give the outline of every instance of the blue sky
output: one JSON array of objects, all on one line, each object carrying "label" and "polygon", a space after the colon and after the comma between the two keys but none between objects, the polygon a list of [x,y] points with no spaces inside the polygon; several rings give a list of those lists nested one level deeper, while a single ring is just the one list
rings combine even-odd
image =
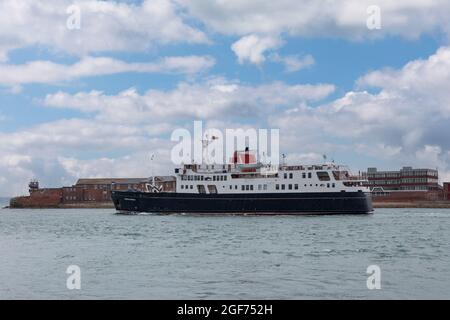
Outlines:
[{"label": "blue sky", "polygon": [[[10,0],[0,3],[0,195],[8,196],[25,193],[28,180],[36,178],[49,187],[74,183],[78,177],[121,176],[149,176],[148,153],[157,152],[156,168],[162,173],[170,172],[170,133],[178,127],[192,128],[193,120],[203,120],[207,126],[223,129],[247,126],[258,128],[280,128],[281,150],[288,154],[288,161],[317,162],[323,153],[360,171],[372,165],[390,170],[403,165],[438,167],[444,180],[450,178],[450,147],[447,141],[450,99],[446,84],[450,80],[448,4],[444,1],[416,4],[405,1],[379,1],[381,29],[369,30],[366,25],[368,1],[337,1],[331,6],[325,1],[223,1],[171,0],[104,2],[93,0],[23,1],[23,7]],[[66,20],[72,16],[65,11],[73,4],[80,10],[80,29],[68,30]]]}]

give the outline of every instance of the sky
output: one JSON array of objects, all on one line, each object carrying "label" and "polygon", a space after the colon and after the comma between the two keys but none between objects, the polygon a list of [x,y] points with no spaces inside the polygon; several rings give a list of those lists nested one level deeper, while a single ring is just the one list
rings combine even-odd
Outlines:
[{"label": "sky", "polygon": [[442,182],[450,180],[450,2],[445,0],[302,0],[207,0],[159,0],[123,1],[72,0],[1,0],[0,5],[0,197],[27,194],[27,184],[32,179],[38,179],[43,187],[55,187],[74,184],[79,177],[148,177],[151,173],[168,174],[174,171],[169,155],[175,143],[169,139],[176,128],[193,129],[194,120],[203,121],[205,128],[275,128],[280,129],[280,152],[285,153],[289,163],[319,163],[324,155],[357,171],[376,166],[380,169],[397,169],[403,166],[438,168]]}]

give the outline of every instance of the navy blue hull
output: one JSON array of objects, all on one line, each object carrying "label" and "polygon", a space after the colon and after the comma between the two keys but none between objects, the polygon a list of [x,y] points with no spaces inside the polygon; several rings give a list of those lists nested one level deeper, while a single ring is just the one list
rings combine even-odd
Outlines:
[{"label": "navy blue hull", "polygon": [[364,214],[373,212],[371,195],[361,192],[306,193],[296,193],[238,194],[198,194],[176,193],[148,193],[129,191],[113,191],[112,196],[115,207],[119,211],[162,213],[184,213],[207,214]]}]

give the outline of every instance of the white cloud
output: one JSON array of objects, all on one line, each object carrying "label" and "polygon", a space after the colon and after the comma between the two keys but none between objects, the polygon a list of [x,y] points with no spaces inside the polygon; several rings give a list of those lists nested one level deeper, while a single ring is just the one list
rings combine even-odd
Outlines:
[{"label": "white cloud", "polygon": [[247,62],[258,65],[262,63],[266,60],[265,53],[266,51],[275,49],[281,46],[282,43],[281,40],[276,37],[263,37],[253,34],[241,38],[241,39],[234,43],[233,43],[231,48],[238,58],[239,63],[243,64],[243,63]]},{"label": "white cloud", "polygon": [[47,95],[44,102],[48,106],[62,108],[71,108],[87,112],[98,112],[97,118],[117,122],[135,123],[153,119],[190,118],[209,119],[217,117],[226,117],[232,119],[246,118],[256,121],[273,112],[279,112],[284,108],[302,103],[306,101],[316,101],[322,99],[332,93],[336,87],[327,84],[309,85],[289,85],[279,82],[257,86],[244,85],[220,79],[215,79],[203,83],[195,84],[181,83],[173,90],[166,91],[150,90],[143,95],[138,94],[133,88],[122,92],[117,95],[109,96],[97,91],[81,92],[73,95],[62,92]]},{"label": "white cloud", "polygon": [[19,65],[4,64],[0,64],[0,84],[20,89],[20,85],[32,83],[47,83],[54,84],[60,82],[65,82],[84,77],[95,76],[108,75],[127,72],[144,73],[171,73],[192,74],[204,71],[213,66],[215,61],[212,57],[206,56],[183,56],[181,57],[166,57],[156,62],[144,63],[129,63],[116,59],[104,57],[85,57],[75,64],[69,65],[60,64],[49,61],[34,61]]},{"label": "white cloud", "polygon": [[[446,32],[450,31],[448,15],[450,11],[450,3],[445,0],[379,0],[375,2],[371,0],[344,0],[340,1],[318,0],[304,0],[300,1],[286,0],[273,1],[267,0],[249,0],[245,1],[235,0],[224,1],[220,0],[176,0],[181,4],[185,6],[192,16],[202,21],[211,29],[226,35],[269,34],[269,35],[286,33],[292,36],[310,37],[315,36],[331,37],[335,36],[351,39],[359,39],[379,37],[390,35],[397,35],[409,38],[414,38],[425,33],[430,33],[438,30]],[[375,4],[381,8],[381,30],[368,30],[366,23],[369,16],[366,11],[368,7]]]},{"label": "white cloud", "polygon": [[277,52],[270,57],[271,61],[284,64],[286,73],[287,72],[296,72],[306,68],[308,68],[314,65],[315,64],[315,60],[314,59],[311,55],[307,55],[303,57],[296,55],[281,56]]},{"label": "white cloud", "polygon": [[[137,5],[120,2],[92,0],[61,0],[45,1],[23,0],[1,0],[0,5],[0,61],[6,59],[8,52],[14,49],[33,46],[37,46],[81,56],[96,52],[123,51],[141,51],[151,49],[157,44],[182,43],[207,43],[208,40],[204,33],[188,25],[181,17],[180,9],[171,0],[146,0]],[[79,6],[81,13],[81,29],[69,30],[66,25],[68,17],[67,8],[72,5]]]},{"label": "white cloud", "polygon": [[293,141],[303,146],[305,152],[316,151],[317,146],[322,146],[330,142],[337,146],[348,147],[349,151],[371,156],[378,159],[384,159],[397,166],[407,163],[431,167],[439,166],[442,171],[450,170],[450,159],[448,155],[450,143],[447,138],[450,134],[449,120],[450,114],[450,92],[447,85],[450,81],[450,69],[449,60],[450,48],[444,46],[428,58],[412,61],[399,70],[378,70],[363,76],[358,82],[359,86],[377,87],[381,89],[378,93],[370,93],[365,91],[349,92],[331,103],[314,108],[304,105],[284,111],[282,115],[275,115],[270,118],[270,124],[284,129],[284,138],[288,141],[287,146],[291,146],[292,152],[296,151]]}]

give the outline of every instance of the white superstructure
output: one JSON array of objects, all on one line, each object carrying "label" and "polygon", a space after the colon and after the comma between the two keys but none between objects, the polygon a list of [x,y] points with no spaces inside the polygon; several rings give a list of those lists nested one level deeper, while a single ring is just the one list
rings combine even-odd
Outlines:
[{"label": "white superstructure", "polygon": [[254,156],[247,151],[235,153],[234,160],[231,164],[221,165],[201,165],[191,164],[175,170],[177,179],[176,188],[176,193],[227,194],[258,193],[309,193],[332,192],[370,192],[363,178],[359,176],[354,176],[346,166],[340,166],[333,163],[328,163],[320,165],[281,165],[276,167],[254,162]]}]

